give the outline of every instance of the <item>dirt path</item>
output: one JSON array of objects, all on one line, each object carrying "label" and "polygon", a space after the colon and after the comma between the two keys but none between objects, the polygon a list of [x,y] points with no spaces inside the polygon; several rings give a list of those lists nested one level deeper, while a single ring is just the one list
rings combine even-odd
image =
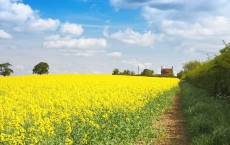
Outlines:
[{"label": "dirt path", "polygon": [[189,144],[189,140],[186,134],[185,129],[184,120],[182,114],[180,103],[180,96],[175,96],[173,100],[173,103],[172,108],[167,111],[166,112],[160,120],[160,124],[164,126],[165,130],[165,132],[162,138],[164,138],[160,141],[157,141],[153,144],[160,145],[187,145]]}]

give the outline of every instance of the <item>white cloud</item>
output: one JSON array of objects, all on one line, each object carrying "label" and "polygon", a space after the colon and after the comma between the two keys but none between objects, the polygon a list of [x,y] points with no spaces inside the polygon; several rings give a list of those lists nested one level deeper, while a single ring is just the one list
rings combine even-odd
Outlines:
[{"label": "white cloud", "polygon": [[44,47],[49,48],[71,48],[92,49],[96,49],[103,48],[107,47],[107,41],[105,39],[101,38],[84,38],[76,39],[69,37],[61,38],[61,37],[57,35],[56,37],[54,36],[50,36],[52,39],[52,37],[54,38],[53,40],[49,38],[48,39],[50,40],[46,40],[44,43]]},{"label": "white cloud", "polygon": [[12,29],[17,32],[22,32],[23,30],[23,28],[19,26],[17,26]]},{"label": "white cloud", "polygon": [[139,66],[140,69],[145,69],[145,68],[149,69],[152,64],[153,63],[147,62],[141,62],[135,59],[130,59],[126,60],[123,60],[122,63],[125,64],[131,65],[137,67]]},{"label": "white cloud", "polygon": [[[152,5],[146,5],[141,8],[142,10],[141,12],[143,17],[149,24],[149,26],[155,29],[159,32],[164,34],[164,41],[174,44],[173,48],[177,49],[181,47],[181,43],[188,44],[180,50],[187,55],[201,56],[205,57],[207,53],[218,53],[218,49],[223,48],[218,44],[221,44],[221,40],[225,40],[229,38],[230,34],[230,17],[226,13],[227,9],[229,9],[230,5],[227,1],[223,0],[217,2],[213,0],[209,1],[205,0],[200,1],[202,2],[188,1],[183,2],[184,7],[172,9],[166,9],[168,5],[161,5],[162,7],[161,9]],[[208,5],[201,5],[205,3]]]},{"label": "white cloud", "polygon": [[213,55],[214,54],[217,52],[218,52],[219,47],[220,48],[224,46],[220,43],[218,44],[205,43],[205,42],[190,41],[186,41],[188,42],[184,42],[179,45],[176,49],[177,52],[181,52],[181,51],[186,54],[191,55],[205,55],[207,56],[209,54]]},{"label": "white cloud", "polygon": [[68,34],[80,36],[84,31],[85,30],[81,27],[83,26],[79,24],[69,23],[65,23],[63,24],[62,24],[61,28],[61,32],[64,34]]},{"label": "white cloud", "polygon": [[37,32],[38,31],[53,31],[57,29],[61,21],[53,19],[50,18],[44,19],[39,16],[39,12],[35,10],[33,10],[30,6],[23,3],[14,2],[9,0],[0,0],[0,24],[3,23],[9,24],[7,25],[15,28],[13,29],[18,32],[27,31]]},{"label": "white cloud", "polygon": [[88,57],[93,56],[99,53],[96,51],[90,50],[86,50],[88,51],[77,52],[73,53],[73,55],[78,56]]},{"label": "white cloud", "polygon": [[[191,10],[199,8],[202,6],[203,8],[210,9],[215,7],[215,4],[219,4],[214,0],[203,0],[199,1],[199,3],[193,1],[181,0],[110,0],[110,4],[116,9],[133,9],[142,8],[148,6],[150,6],[157,9],[168,10],[187,9]],[[223,1],[227,1],[225,0],[220,0]]]},{"label": "white cloud", "polygon": [[156,9],[163,10],[167,11],[168,10],[182,11],[190,13],[197,12],[211,12],[209,13],[216,12],[226,12],[230,5],[229,5],[227,0],[218,0],[220,1],[212,0],[199,0],[199,2],[195,1],[181,0],[110,0],[110,4],[114,7],[118,9],[142,8],[148,6]]},{"label": "white cloud", "polygon": [[50,35],[46,37],[45,40],[57,40],[61,39],[61,36],[59,35]]},{"label": "white cloud", "polygon": [[47,30],[51,31],[55,31],[58,27],[60,23],[60,22],[59,20],[55,20],[50,18],[46,19],[42,19],[40,18],[38,19],[37,19],[31,22],[31,27],[34,29],[43,31]]},{"label": "white cloud", "polygon": [[173,36],[177,36],[189,39],[201,39],[206,35],[213,35],[213,30],[203,26],[199,23],[194,23],[194,24],[186,22],[180,21],[170,21],[164,20],[163,23],[164,29],[163,31],[167,34]]},{"label": "white cloud", "polygon": [[[218,0],[220,1],[212,0],[200,0],[199,2],[195,1],[181,0],[145,0],[141,1],[133,0],[132,1],[128,0],[110,0],[111,5],[117,8],[122,8],[127,9],[131,7],[136,8],[141,8],[141,13],[143,17],[150,25],[156,29],[161,32],[166,32],[163,30],[167,29],[167,33],[171,35],[180,36],[188,38],[189,36],[193,37],[195,35],[216,35],[224,31],[224,35],[229,34],[229,31],[226,31],[226,28],[229,28],[229,16],[227,12],[230,8],[230,3],[226,0]],[[169,28],[164,25],[165,20],[173,22],[173,26]]]},{"label": "white cloud", "polygon": [[136,0],[132,2],[133,1],[127,0],[110,0],[110,4],[114,7],[118,9],[123,8],[138,8],[143,6],[144,5],[148,4],[150,0],[144,0],[140,1],[142,0],[138,1]]},{"label": "white cloud", "polygon": [[111,52],[106,54],[108,55],[106,56],[115,57],[122,57],[122,53],[120,52]]},{"label": "white cloud", "polygon": [[214,35],[221,35],[230,34],[230,29],[229,31],[230,23],[230,18],[225,16],[214,16],[212,17],[201,18],[200,20],[200,23],[204,26],[202,27],[207,27],[208,29],[212,30]]},{"label": "white cloud", "polygon": [[100,54],[104,54],[105,52],[104,50],[100,50],[86,49],[87,50],[83,49],[79,50],[80,49],[73,49],[69,50],[63,49],[64,50],[60,50],[58,51],[64,54],[75,56],[79,56],[86,57],[94,56]]},{"label": "white cloud", "polygon": [[142,8],[142,12],[141,13],[143,14],[141,14],[144,19],[151,25],[158,24],[156,23],[161,23],[161,22],[166,16],[168,12],[162,11],[155,8],[153,8],[149,6],[146,6]]},{"label": "white cloud", "polygon": [[165,33],[175,36],[179,36],[183,38],[192,39],[196,39],[200,40],[205,38],[205,36],[210,36],[221,35],[230,34],[230,29],[229,31],[230,24],[230,20],[227,18],[222,16],[218,16],[216,17],[212,17],[204,18],[198,22],[194,23],[190,23],[183,21],[172,21],[165,20],[163,21],[163,25]]},{"label": "white cloud", "polygon": [[[155,35],[150,31],[145,32],[142,34],[133,30],[129,28],[128,28],[124,31],[119,30],[119,31],[114,33],[109,36],[110,37],[117,40],[127,44],[136,45],[146,47],[150,47],[152,46],[155,39]],[[103,34],[108,36],[109,35],[106,31],[106,28]]]},{"label": "white cloud", "polygon": [[0,20],[4,21],[17,22],[17,23],[29,20],[30,19],[34,19],[36,15],[36,12],[32,10],[30,6],[22,3],[13,3],[9,0],[0,0]]},{"label": "white cloud", "polygon": [[0,30],[0,40],[1,38],[4,39],[11,39],[12,37],[10,34],[1,29]]}]

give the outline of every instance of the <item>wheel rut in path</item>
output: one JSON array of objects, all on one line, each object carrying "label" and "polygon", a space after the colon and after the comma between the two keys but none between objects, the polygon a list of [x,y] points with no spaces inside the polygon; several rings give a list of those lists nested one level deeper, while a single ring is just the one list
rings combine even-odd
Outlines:
[{"label": "wheel rut in path", "polygon": [[[160,124],[163,124],[165,131],[163,136],[161,140],[159,141],[154,142],[155,145],[189,145],[189,139],[186,133],[185,126],[185,122],[184,120],[180,102],[181,102],[181,97],[182,96],[178,95],[174,97],[173,100],[172,108],[168,109],[160,120]],[[155,124],[154,126],[157,128],[157,127]]]}]

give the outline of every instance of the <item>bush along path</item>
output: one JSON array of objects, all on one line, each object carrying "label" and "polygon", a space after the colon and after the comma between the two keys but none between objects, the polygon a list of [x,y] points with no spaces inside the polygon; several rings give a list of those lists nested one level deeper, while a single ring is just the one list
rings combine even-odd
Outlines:
[{"label": "bush along path", "polygon": [[219,98],[215,96],[211,97],[208,95],[207,91],[195,87],[186,82],[181,81],[181,90],[182,98],[181,103],[184,116],[185,117],[186,127],[191,138],[191,145],[230,145],[230,113],[229,109],[230,107],[230,103],[226,100],[216,99]]}]

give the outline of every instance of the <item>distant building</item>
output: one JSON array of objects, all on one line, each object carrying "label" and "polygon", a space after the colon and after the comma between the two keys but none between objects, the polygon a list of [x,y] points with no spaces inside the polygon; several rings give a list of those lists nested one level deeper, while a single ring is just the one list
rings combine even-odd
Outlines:
[{"label": "distant building", "polygon": [[161,76],[169,76],[173,74],[173,65],[172,68],[163,68],[161,65]]}]

